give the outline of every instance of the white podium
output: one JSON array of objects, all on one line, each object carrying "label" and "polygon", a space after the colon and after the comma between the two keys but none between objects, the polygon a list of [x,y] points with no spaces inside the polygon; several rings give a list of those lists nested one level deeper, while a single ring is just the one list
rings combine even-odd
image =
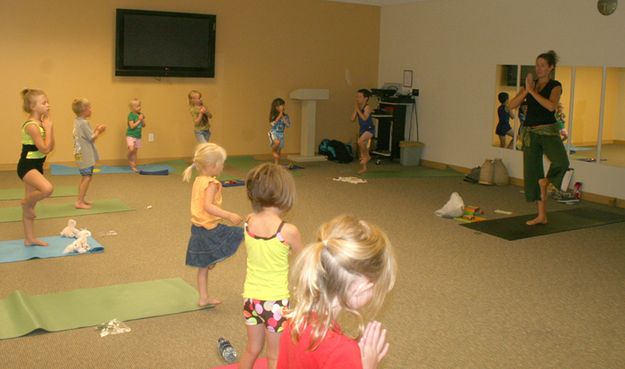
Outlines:
[{"label": "white podium", "polygon": [[298,89],[291,92],[289,96],[292,99],[301,101],[301,146],[300,155],[289,155],[288,158],[293,161],[300,162],[324,161],[328,159],[321,155],[315,155],[315,139],[316,117],[316,102],[319,100],[329,100],[329,89]]}]

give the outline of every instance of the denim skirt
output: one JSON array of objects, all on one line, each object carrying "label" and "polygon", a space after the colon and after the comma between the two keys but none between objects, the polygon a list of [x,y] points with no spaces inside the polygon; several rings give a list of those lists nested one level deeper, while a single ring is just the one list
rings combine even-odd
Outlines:
[{"label": "denim skirt", "polygon": [[240,227],[219,224],[214,228],[209,230],[203,227],[192,225],[191,230],[191,236],[188,245],[186,257],[186,265],[200,268],[204,268],[221,261],[233,255],[238,249],[243,239],[243,229]]}]

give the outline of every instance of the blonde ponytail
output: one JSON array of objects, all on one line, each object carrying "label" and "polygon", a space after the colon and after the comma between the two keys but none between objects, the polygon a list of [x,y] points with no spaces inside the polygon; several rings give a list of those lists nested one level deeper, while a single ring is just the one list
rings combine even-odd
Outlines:
[{"label": "blonde ponytail", "polygon": [[194,164],[190,164],[183,172],[183,181],[185,182],[189,182],[191,178],[193,170],[193,169],[195,166]]},{"label": "blonde ponytail", "polygon": [[213,143],[200,143],[196,148],[193,159],[193,163],[184,170],[183,175],[183,181],[188,182],[190,181],[194,167],[201,172],[203,168],[225,163],[227,156],[225,149],[218,145]]},{"label": "blonde ponytail", "polygon": [[[309,325],[312,331],[310,349],[314,349],[332,327],[338,316],[337,311],[344,311],[355,316],[358,321],[359,329],[358,336],[363,333],[364,321],[363,315],[374,316],[382,305],[385,296],[394,286],[397,267],[390,243],[385,233],[378,228],[353,216],[341,215],[322,225],[318,233],[317,241],[302,251],[298,257],[292,270],[296,272],[292,275],[296,305],[290,316],[293,322],[292,340],[296,340]],[[367,305],[360,309],[353,309],[349,306],[350,286],[360,277],[364,277],[373,284],[373,297]]]},{"label": "blonde ponytail", "polygon": [[41,90],[35,89],[30,89],[26,88],[21,91],[20,94],[23,100],[22,110],[27,113],[32,113],[32,105],[34,101],[35,98],[42,95],[45,95],[45,92]]}]

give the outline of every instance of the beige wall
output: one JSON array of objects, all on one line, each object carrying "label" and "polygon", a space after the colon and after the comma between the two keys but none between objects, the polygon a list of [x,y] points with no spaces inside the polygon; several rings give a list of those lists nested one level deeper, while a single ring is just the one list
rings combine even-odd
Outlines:
[{"label": "beige wall", "polygon": [[[288,92],[298,88],[329,88],[330,100],[318,104],[316,138],[330,137],[347,141],[356,136],[357,128],[349,119],[356,89],[363,87],[373,87],[377,81],[378,61],[379,8],[315,0],[211,1],[183,0],[102,0],[92,1],[64,0],[53,2],[37,0],[21,2],[3,2],[0,13],[2,87],[0,91],[0,134],[3,143],[0,147],[0,165],[15,164],[19,156],[19,127],[24,118],[19,93],[24,87],[36,87],[46,91],[51,102],[57,145],[48,161],[55,162],[72,161],[72,123],[71,100],[82,95],[92,101],[94,113],[91,122],[108,124],[109,130],[97,142],[102,160],[116,160],[125,158],[124,133],[128,99],[135,97],[142,99],[147,125],[144,133],[154,133],[156,140],[139,151],[139,159],[190,157],[195,143],[185,96],[190,89],[202,90],[205,103],[213,114],[213,140],[223,145],[231,155],[269,153],[266,136],[269,107],[273,98],[280,96],[287,100],[287,109],[296,125],[287,131],[285,152],[299,152],[299,102],[288,100]],[[114,77],[115,8],[128,8],[217,14],[216,75],[214,79],[180,78]],[[346,79],[346,68],[351,76],[350,85]]]},{"label": "beige wall", "polygon": [[[495,92],[495,69],[497,64],[533,64],[537,54],[554,48],[561,57],[561,65],[600,66],[625,66],[625,49],[614,43],[625,38],[625,11],[617,10],[613,15],[606,17],[598,13],[595,1],[577,0],[528,0],[521,2],[490,0],[438,0],[383,7],[381,17],[379,82],[400,81],[403,69],[414,69],[414,86],[420,89],[419,106],[420,139],[425,143],[423,159],[469,167],[480,165],[485,158],[502,157],[513,177],[522,177],[522,156],[520,152],[492,147],[493,96]],[[583,182],[586,191],[625,199],[625,168],[576,161],[571,164],[575,169],[575,179]]]}]

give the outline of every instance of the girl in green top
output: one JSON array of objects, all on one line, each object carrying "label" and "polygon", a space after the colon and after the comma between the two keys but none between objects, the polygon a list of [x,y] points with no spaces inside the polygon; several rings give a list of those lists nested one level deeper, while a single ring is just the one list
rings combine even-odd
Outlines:
[{"label": "girl in green top", "polygon": [[126,132],[126,141],[128,149],[128,153],[127,156],[130,168],[135,172],[137,172],[137,156],[138,150],[141,146],[142,129],[146,126],[144,114],[141,111],[141,101],[135,97],[129,103],[129,107],[131,111],[128,116],[128,126]]},{"label": "girl in green top", "polygon": [[21,93],[23,100],[23,110],[29,114],[27,121],[22,126],[22,152],[17,168],[18,177],[23,180],[25,187],[25,196],[21,203],[23,210],[24,246],[48,246],[48,243],[35,237],[34,232],[35,207],[38,201],[50,196],[53,191],[53,186],[43,175],[43,165],[47,154],[53,150],[54,144],[53,126],[49,116],[50,105],[44,91],[32,89],[24,89]]}]

